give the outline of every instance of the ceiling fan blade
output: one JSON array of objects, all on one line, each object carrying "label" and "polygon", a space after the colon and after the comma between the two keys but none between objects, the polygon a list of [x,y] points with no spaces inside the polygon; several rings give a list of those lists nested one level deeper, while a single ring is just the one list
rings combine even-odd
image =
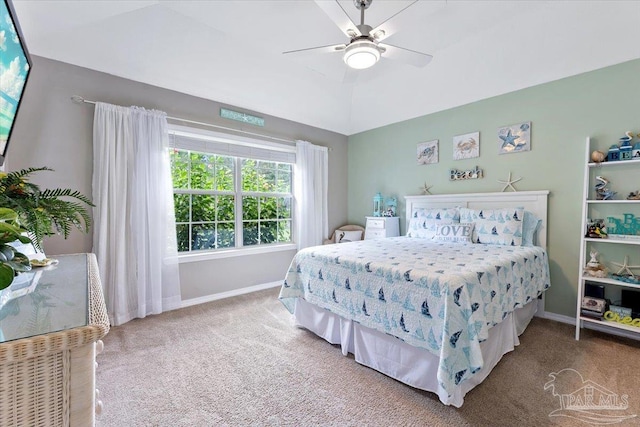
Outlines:
[{"label": "ceiling fan blade", "polygon": [[333,0],[329,1],[325,0],[315,0],[315,2],[342,31],[346,35],[350,38],[357,37],[362,35],[360,31],[350,18],[349,16],[337,0]]},{"label": "ceiling fan blade", "polygon": [[432,55],[427,54],[387,44],[381,43],[377,46],[383,47],[386,51],[382,53],[382,57],[407,63],[417,67],[424,67],[433,59]]},{"label": "ceiling fan blade", "polygon": [[324,53],[329,53],[342,51],[346,48],[346,44],[338,44],[336,45],[331,45],[316,47],[300,49],[288,51],[283,52],[283,54],[291,54]]},{"label": "ceiling fan blade", "polygon": [[388,18],[370,31],[370,33],[377,41],[381,41],[393,34],[401,27],[395,24],[392,19],[397,16],[411,6],[418,2],[418,0],[414,0],[414,1],[393,15]]}]

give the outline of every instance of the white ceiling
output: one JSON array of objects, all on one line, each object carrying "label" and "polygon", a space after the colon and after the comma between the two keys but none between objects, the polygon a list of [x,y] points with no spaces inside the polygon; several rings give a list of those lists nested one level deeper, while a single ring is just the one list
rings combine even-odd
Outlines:
[{"label": "white ceiling", "polygon": [[[340,52],[294,56],[282,55],[283,51],[348,42],[346,37],[313,0],[201,1],[99,1],[13,0],[30,53],[92,69],[349,135],[381,126],[640,57],[640,1],[492,1],[420,0],[393,19],[398,31],[386,39],[388,43],[433,55],[433,61],[423,69],[384,58],[372,68],[347,76]],[[412,2],[375,0],[365,14],[365,22],[374,27]],[[339,1],[357,24],[359,15],[351,0]]]}]

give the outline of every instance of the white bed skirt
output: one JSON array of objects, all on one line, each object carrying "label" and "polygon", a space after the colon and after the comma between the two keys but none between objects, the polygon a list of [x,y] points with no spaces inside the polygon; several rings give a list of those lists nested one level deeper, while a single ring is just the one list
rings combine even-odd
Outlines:
[{"label": "white bed skirt", "polygon": [[469,379],[461,383],[451,397],[439,385],[436,376],[439,358],[425,349],[414,347],[392,336],[376,331],[311,304],[302,299],[297,298],[294,314],[296,324],[313,332],[332,344],[340,344],[344,355],[352,353],[356,361],[413,387],[438,394],[439,398],[444,404],[461,408],[465,394],[484,380],[505,354],[513,350],[519,343],[518,337],[525,329],[537,310],[537,299],[525,306],[511,313],[499,324],[490,329],[489,338],[480,345],[484,361],[482,370]]}]

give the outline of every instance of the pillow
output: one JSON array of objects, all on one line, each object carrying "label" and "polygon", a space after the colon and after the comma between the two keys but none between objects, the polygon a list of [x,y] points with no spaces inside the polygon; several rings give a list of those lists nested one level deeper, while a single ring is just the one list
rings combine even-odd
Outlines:
[{"label": "pillow", "polygon": [[535,214],[529,211],[524,212],[523,228],[522,235],[523,233],[522,242],[522,246],[534,246],[534,237],[537,230],[541,224],[542,220],[538,218]]},{"label": "pillow", "polygon": [[357,231],[352,231],[336,230],[335,232],[334,239],[335,243],[342,243],[362,240],[362,231],[356,230]]},{"label": "pillow", "polygon": [[445,242],[454,242],[459,243],[461,242],[472,243],[472,237],[475,223],[453,223],[451,224],[438,224],[434,240]]},{"label": "pillow", "polygon": [[464,208],[460,208],[460,222],[475,222],[475,228],[473,232],[473,242],[477,243],[503,245],[522,246],[523,219],[524,217],[524,208],[521,207],[517,208],[487,209],[480,210]]},{"label": "pillow", "polygon": [[412,212],[411,218],[425,219],[434,220],[450,220],[454,222],[459,222],[460,216],[458,208],[415,208]]},{"label": "pillow", "polygon": [[407,232],[407,236],[416,238],[433,239],[436,234],[438,225],[443,224],[454,224],[454,222],[450,220],[441,220],[427,219],[411,218]]},{"label": "pillow", "polygon": [[435,236],[436,230],[436,225],[441,222],[446,223],[455,223],[459,222],[459,212],[458,208],[415,208],[412,212],[407,233],[408,237],[424,238],[431,239]]}]

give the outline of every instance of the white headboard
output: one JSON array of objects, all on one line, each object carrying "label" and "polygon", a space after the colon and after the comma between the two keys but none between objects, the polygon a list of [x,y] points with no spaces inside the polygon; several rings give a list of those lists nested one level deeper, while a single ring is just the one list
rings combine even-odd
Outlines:
[{"label": "white headboard", "polygon": [[537,245],[546,248],[547,236],[547,207],[549,191],[545,190],[541,191],[531,191],[509,192],[453,194],[437,195],[405,196],[406,204],[406,223],[407,229],[414,208],[434,208],[457,207],[465,207],[475,209],[490,209],[518,207],[523,207],[527,210],[533,213],[542,220],[541,226],[538,230],[535,241]]}]

